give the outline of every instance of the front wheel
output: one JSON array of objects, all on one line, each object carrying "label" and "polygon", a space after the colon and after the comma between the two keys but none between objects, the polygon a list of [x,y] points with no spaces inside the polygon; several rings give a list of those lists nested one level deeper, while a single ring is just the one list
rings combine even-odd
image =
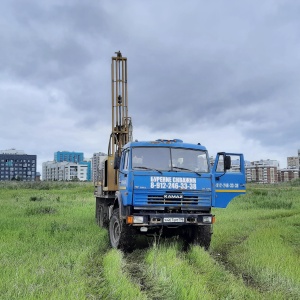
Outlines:
[{"label": "front wheel", "polygon": [[202,247],[204,247],[205,250],[208,250],[210,246],[212,233],[212,225],[200,225],[202,226],[197,226],[197,229],[195,233],[194,244],[196,244]]},{"label": "front wheel", "polygon": [[119,216],[119,210],[118,208],[113,211],[113,213],[109,223],[109,233],[110,243],[112,247],[126,251],[131,250],[133,249],[135,242],[135,236],[132,228],[127,225],[126,225],[125,221],[121,220]]},{"label": "front wheel", "polygon": [[198,245],[206,250],[208,250],[210,246],[212,231],[212,225],[200,225],[198,226],[188,226],[184,228],[183,229],[181,236],[184,242],[184,249],[188,249],[190,245]]}]

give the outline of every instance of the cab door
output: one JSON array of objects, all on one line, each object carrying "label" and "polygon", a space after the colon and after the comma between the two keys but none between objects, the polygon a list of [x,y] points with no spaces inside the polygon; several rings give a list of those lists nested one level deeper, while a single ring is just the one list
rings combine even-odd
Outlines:
[{"label": "cab door", "polygon": [[122,152],[121,163],[120,162],[119,176],[119,193],[120,191],[122,197],[122,201],[123,205],[127,205],[128,203],[128,197],[129,177],[129,156],[130,152],[129,149],[127,149]]},{"label": "cab door", "polygon": [[229,202],[235,197],[241,194],[245,194],[246,188],[245,167],[243,154],[229,153],[221,152],[217,154],[213,168],[214,186],[215,197],[213,197],[212,202],[212,206],[220,208],[226,208]]}]

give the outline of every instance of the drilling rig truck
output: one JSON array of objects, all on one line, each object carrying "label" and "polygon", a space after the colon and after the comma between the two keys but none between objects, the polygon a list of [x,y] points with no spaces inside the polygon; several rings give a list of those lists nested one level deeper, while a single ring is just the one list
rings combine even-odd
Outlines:
[{"label": "drilling rig truck", "polygon": [[199,143],[185,143],[179,139],[159,139],[152,141],[132,141],[132,123],[128,113],[127,66],[127,59],[119,51],[112,58],[111,70],[112,100],[112,131],[110,135],[107,156],[100,171],[100,176],[95,181],[96,215],[96,222],[100,226],[108,229],[111,247],[125,250],[134,248],[137,235],[149,235],[162,234],[166,236],[179,236],[188,244],[197,244],[208,250],[211,241],[212,229],[215,218],[211,211],[213,207],[224,209],[233,198],[245,192],[245,170],[243,154],[219,152],[213,160],[209,157],[207,149]]}]

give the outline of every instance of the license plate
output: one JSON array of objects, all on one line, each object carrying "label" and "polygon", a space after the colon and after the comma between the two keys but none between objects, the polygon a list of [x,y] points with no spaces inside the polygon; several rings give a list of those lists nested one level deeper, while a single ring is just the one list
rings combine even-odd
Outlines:
[{"label": "license plate", "polygon": [[170,218],[164,218],[164,222],[167,223],[184,222],[184,218],[178,217],[172,217]]}]

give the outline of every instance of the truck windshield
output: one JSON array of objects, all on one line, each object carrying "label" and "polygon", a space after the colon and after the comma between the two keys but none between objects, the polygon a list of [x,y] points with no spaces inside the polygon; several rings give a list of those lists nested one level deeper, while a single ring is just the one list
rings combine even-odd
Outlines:
[{"label": "truck windshield", "polygon": [[203,172],[208,172],[208,159],[206,151],[190,149],[180,148],[158,147],[136,147],[132,149],[132,168],[136,170],[148,170],[180,171]]}]

